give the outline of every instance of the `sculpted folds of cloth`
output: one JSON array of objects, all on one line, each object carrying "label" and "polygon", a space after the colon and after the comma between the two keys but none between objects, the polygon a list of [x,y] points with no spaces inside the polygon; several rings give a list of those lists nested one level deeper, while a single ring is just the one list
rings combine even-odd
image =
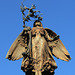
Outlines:
[{"label": "sculpted folds of cloth", "polygon": [[42,23],[40,21],[36,20],[34,23],[32,30],[30,27],[24,28],[24,29],[17,38],[12,45],[9,50],[6,56],[7,59],[11,60],[15,61],[13,60],[19,60],[17,59],[23,58],[22,65],[21,64],[21,68],[25,73],[26,71],[26,75],[50,75],[48,74],[54,75],[54,71],[57,67],[56,63],[53,57],[54,56],[59,59],[66,61],[69,61],[71,59],[70,56],[70,55],[63,44],[59,38],[59,37],[56,33],[51,30],[47,28],[44,29],[42,26]]}]

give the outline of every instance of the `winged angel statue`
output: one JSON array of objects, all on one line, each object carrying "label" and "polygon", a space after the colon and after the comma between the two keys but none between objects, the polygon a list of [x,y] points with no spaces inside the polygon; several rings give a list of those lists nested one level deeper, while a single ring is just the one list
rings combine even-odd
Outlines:
[{"label": "winged angel statue", "polygon": [[12,60],[14,61],[19,59],[22,58],[23,58],[23,59],[22,63],[21,68],[26,74],[27,75],[54,75],[54,71],[57,67],[56,63],[53,57],[54,56],[59,59],[66,61],[69,61],[71,59],[70,55],[63,44],[59,38],[59,37],[56,33],[51,30],[47,28],[44,29],[42,26],[42,23],[40,21],[36,20],[33,25],[33,26],[32,30],[30,27],[24,28],[24,29],[17,38],[12,45],[9,50],[6,56],[7,59]]}]

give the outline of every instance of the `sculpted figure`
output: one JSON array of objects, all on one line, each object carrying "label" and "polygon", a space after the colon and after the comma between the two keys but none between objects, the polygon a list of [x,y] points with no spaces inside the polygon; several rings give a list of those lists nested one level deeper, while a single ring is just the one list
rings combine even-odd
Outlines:
[{"label": "sculpted figure", "polygon": [[23,59],[22,63],[21,68],[26,74],[27,75],[54,75],[54,71],[57,67],[56,63],[53,57],[54,56],[59,59],[66,61],[69,61],[71,59],[70,55],[63,44],[59,38],[59,37],[56,33],[51,30],[47,28],[44,29],[42,26],[42,23],[38,20],[37,19],[34,23],[32,30],[30,27],[24,28],[24,29],[17,38],[12,45],[9,50],[6,57],[7,59],[11,60],[15,61],[13,60],[19,60],[17,59],[23,58]]}]

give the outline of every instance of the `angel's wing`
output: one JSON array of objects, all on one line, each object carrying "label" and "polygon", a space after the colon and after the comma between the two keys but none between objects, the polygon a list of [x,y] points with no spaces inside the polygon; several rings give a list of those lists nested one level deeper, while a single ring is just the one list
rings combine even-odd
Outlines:
[{"label": "angel's wing", "polygon": [[24,29],[13,43],[10,48],[6,56],[7,59],[15,61],[13,60],[17,60],[23,57],[22,53],[26,51],[25,48],[25,42],[24,38],[26,37],[24,34]]},{"label": "angel's wing", "polygon": [[58,37],[56,33],[51,30],[47,28],[45,28],[45,29],[49,35],[50,37],[53,41],[47,44],[53,45],[55,46],[50,47],[50,50],[52,50],[52,54],[56,57],[60,59],[65,61],[69,61],[71,59],[70,55],[65,47],[61,41]]}]

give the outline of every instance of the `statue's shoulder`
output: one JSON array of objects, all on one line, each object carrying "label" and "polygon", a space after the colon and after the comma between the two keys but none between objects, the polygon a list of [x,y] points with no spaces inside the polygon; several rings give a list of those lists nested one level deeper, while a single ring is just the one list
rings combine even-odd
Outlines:
[{"label": "statue's shoulder", "polygon": [[42,27],[33,27],[32,30],[32,32],[41,31],[39,32],[44,31],[46,30]]},{"label": "statue's shoulder", "polygon": [[37,29],[45,29],[42,27],[33,27],[32,30]]}]

